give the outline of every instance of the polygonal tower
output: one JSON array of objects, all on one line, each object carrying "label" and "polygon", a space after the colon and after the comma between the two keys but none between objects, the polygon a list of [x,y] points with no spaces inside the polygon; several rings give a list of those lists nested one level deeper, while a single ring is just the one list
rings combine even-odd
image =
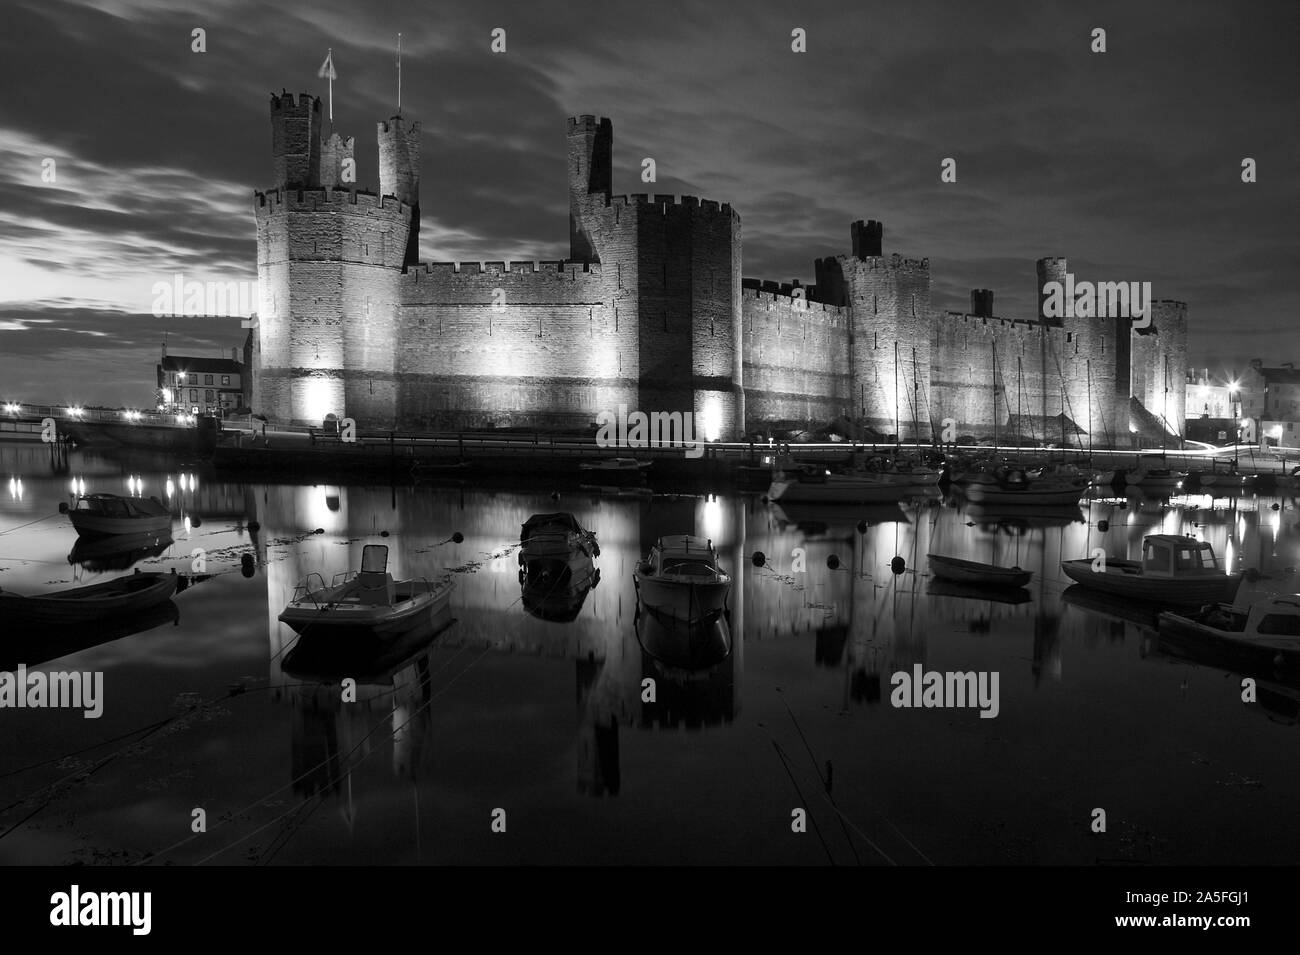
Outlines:
[{"label": "polygonal tower", "polygon": [[327,415],[352,418],[363,428],[391,427],[396,411],[395,361],[399,294],[398,279],[411,252],[413,204],[418,188],[418,124],[390,123],[391,136],[380,126],[381,155],[388,151],[387,196],[340,188],[343,162],[352,158],[352,140],[333,135],[322,143],[319,98],[285,93],[271,98],[272,141],[275,179],[272,189],[255,195],[260,301],[254,348],[252,407],[275,422],[320,425]]}]

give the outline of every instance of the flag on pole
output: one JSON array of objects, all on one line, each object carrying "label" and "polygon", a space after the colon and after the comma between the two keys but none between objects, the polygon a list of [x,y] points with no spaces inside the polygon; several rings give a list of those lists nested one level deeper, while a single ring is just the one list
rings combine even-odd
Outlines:
[{"label": "flag on pole", "polygon": [[329,48],[324,62],[318,72],[318,76],[329,80],[329,116],[331,127],[333,123],[332,104],[332,82],[337,76],[332,60],[332,48]]}]

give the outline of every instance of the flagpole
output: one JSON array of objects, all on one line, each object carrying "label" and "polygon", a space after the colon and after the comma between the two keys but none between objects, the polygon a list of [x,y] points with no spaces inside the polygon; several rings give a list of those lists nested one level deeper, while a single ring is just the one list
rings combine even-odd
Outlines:
[{"label": "flagpole", "polygon": [[400,31],[397,35],[398,39],[397,44],[397,59],[396,63],[397,69],[397,114],[400,118],[401,102],[401,35]]},{"label": "flagpole", "polygon": [[332,60],[332,47],[327,50],[327,56],[318,73],[318,76],[327,78],[329,91],[328,95],[329,103],[329,118],[332,131],[334,123],[333,116],[332,91],[332,84],[336,74]]}]

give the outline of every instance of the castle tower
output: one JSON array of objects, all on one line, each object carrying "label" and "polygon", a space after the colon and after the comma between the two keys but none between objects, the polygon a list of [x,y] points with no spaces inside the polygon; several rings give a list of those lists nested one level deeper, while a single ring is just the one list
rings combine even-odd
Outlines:
[{"label": "castle tower", "polygon": [[[320,185],[327,189],[338,187],[347,188],[355,186],[355,164],[354,153],[355,141],[354,137],[344,138],[334,131],[321,145],[320,170]],[[352,182],[343,182],[344,164],[350,162],[354,173]]]},{"label": "castle tower", "polygon": [[823,272],[837,287],[842,277],[844,302],[849,307],[852,386],[852,415],[859,423],[879,433],[896,435],[902,440],[930,441],[939,422],[930,394],[932,322],[929,260],[904,259],[898,253],[885,258],[882,251],[883,225],[874,220],[864,223],[860,220],[851,226],[853,255],[837,257],[839,269],[823,267]]},{"label": "castle tower", "polygon": [[607,204],[612,190],[612,122],[607,118],[599,118],[589,114],[567,120],[568,174],[570,201],[570,260],[585,262],[601,261],[590,232],[589,223],[592,204],[603,206]]},{"label": "castle tower", "polygon": [[1052,326],[1059,326],[1062,321],[1058,318],[1053,318],[1046,316],[1044,306],[1047,296],[1043,290],[1045,285],[1050,282],[1059,282],[1064,289],[1068,267],[1067,259],[1063,256],[1053,256],[1038,259],[1036,263],[1037,282],[1035,299],[1038,303],[1035,317],[1039,321]]},{"label": "castle tower", "polygon": [[380,196],[393,196],[412,209],[409,236],[403,259],[404,268],[419,262],[419,156],[420,122],[407,122],[400,116],[393,116],[389,121],[378,123]]},{"label": "castle tower", "polygon": [[319,98],[304,93],[295,98],[294,94],[285,92],[271,98],[272,148],[275,187],[315,187],[320,185],[321,105]]},{"label": "castle tower", "polygon": [[[412,243],[412,206],[398,198],[359,191],[337,192],[344,159],[351,158],[354,141],[333,135],[322,144],[319,129],[320,101],[306,93],[271,98],[272,148],[277,180],[273,189],[255,196],[259,285],[258,325],[255,330],[252,406],[274,422],[319,425],[326,416],[353,417],[360,428],[392,427],[396,411],[395,359],[398,342],[399,279]],[[381,129],[381,154],[388,143],[387,186],[410,199],[418,188],[418,123],[409,128],[399,125],[391,137]]]},{"label": "castle tower", "polygon": [[1156,331],[1156,346],[1148,376],[1149,386],[1143,401],[1147,410],[1162,421],[1165,429],[1171,435],[1184,433],[1186,413],[1187,325],[1187,303],[1179,301],[1159,300],[1151,303],[1151,322]]}]

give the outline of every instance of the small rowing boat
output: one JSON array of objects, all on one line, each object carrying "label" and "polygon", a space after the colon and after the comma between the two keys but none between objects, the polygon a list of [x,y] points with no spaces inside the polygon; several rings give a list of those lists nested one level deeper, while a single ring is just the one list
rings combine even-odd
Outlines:
[{"label": "small rowing boat", "polygon": [[937,578],[964,585],[985,587],[1012,588],[1023,587],[1029,583],[1032,577],[1032,572],[1023,570],[1018,567],[1006,568],[995,565],[940,555],[927,554],[930,568]]},{"label": "small rowing boat", "polygon": [[10,592],[0,592],[0,620],[18,622],[41,622],[53,624],[92,623],[103,618],[140,611],[168,601],[176,591],[178,579],[175,573],[142,573],[137,570],[134,574],[91,585],[34,596],[26,596]]}]

